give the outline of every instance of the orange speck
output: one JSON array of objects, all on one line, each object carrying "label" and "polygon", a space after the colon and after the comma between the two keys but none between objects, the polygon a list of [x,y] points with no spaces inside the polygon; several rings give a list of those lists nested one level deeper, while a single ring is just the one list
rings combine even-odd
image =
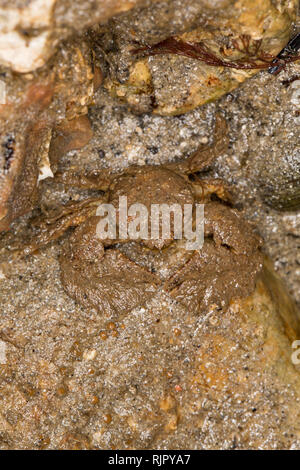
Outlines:
[{"label": "orange speck", "polygon": [[94,406],[95,405],[99,403],[99,398],[96,396],[92,396],[91,398],[91,402]]},{"label": "orange speck", "polygon": [[112,418],[111,414],[105,414],[103,417],[103,419],[106,424],[110,424],[112,420]]},{"label": "orange speck", "polygon": [[209,76],[211,77],[208,77],[207,81],[207,85],[210,86],[215,86],[220,84],[220,80],[217,77],[213,76]]},{"label": "orange speck", "polygon": [[106,340],[107,339],[107,335],[105,331],[101,331],[100,333],[100,337],[102,340]]},{"label": "orange speck", "polygon": [[64,386],[60,386],[57,390],[57,395],[61,397],[64,397],[67,393],[67,388]]}]

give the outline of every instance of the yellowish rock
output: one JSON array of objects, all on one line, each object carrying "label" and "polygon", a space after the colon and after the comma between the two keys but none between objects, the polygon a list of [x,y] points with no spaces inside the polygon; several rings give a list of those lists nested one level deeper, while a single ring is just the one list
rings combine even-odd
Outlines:
[{"label": "yellowish rock", "polygon": [[[151,57],[141,57],[135,60],[129,68],[129,79],[124,83],[120,83],[113,78],[108,78],[105,85],[111,94],[128,103],[130,107],[136,111],[145,112],[145,96],[152,96],[148,101],[148,111],[163,115],[178,115],[189,111],[208,102],[213,101],[236,88],[244,81],[259,71],[258,69],[245,70],[209,65],[194,58],[185,57],[165,52],[164,54]],[[225,2],[206,1],[203,2],[203,13],[196,28],[175,36],[176,40],[191,44],[203,43],[215,55],[226,61],[248,60],[255,58],[255,48],[261,40],[261,45],[256,57],[262,52],[267,54],[276,55],[286,44],[290,38],[292,23],[295,19],[297,3],[295,0],[283,3],[279,0],[267,0],[263,2],[259,0],[233,0]],[[241,42],[241,37],[250,36],[250,56],[248,51]],[[157,41],[152,40],[151,44],[159,43],[163,36],[167,37],[165,32],[160,30]],[[241,50],[237,50],[234,45],[235,41],[239,43]],[[212,8],[215,14],[209,15]]]}]

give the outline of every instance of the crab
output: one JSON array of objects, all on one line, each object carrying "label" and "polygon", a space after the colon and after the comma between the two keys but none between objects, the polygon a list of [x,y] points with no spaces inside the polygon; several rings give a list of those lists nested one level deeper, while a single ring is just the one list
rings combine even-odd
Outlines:
[{"label": "crab", "polygon": [[[141,307],[158,292],[162,291],[197,315],[211,307],[224,309],[232,299],[249,295],[254,288],[256,278],[261,268],[262,262],[260,251],[261,240],[249,223],[243,220],[239,212],[231,207],[229,189],[218,179],[202,179],[198,174],[207,169],[218,154],[227,146],[226,131],[226,121],[218,114],[216,120],[215,142],[210,146],[204,146],[185,160],[162,165],[132,166],[114,174],[105,169],[100,172],[81,174],[69,172],[56,174],[56,179],[66,185],[101,190],[101,196],[77,202],[73,202],[47,213],[39,223],[37,234],[28,244],[22,247],[22,254],[28,255],[64,234],[68,229],[73,230],[65,239],[60,257],[61,279],[63,287],[70,296],[85,307],[93,307],[101,314],[119,317],[137,307]],[[138,202],[149,208],[151,204],[178,204],[182,207],[186,204],[205,204],[205,240],[202,249],[186,250],[182,240],[175,239],[173,228],[168,239],[134,239],[130,238],[100,239],[96,229],[101,217],[96,213],[100,203],[110,203],[117,209],[121,196],[127,196],[128,205]]]}]

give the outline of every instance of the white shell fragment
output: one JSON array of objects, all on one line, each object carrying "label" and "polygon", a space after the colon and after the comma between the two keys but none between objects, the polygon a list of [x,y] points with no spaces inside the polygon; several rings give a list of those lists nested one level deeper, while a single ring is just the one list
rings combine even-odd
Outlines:
[{"label": "white shell fragment", "polygon": [[0,8],[0,63],[11,68],[17,72],[26,73],[44,65],[47,56],[45,53],[50,35],[50,30],[49,26],[52,21],[52,13],[56,0],[31,0],[26,8],[16,8],[13,1],[9,7],[4,7]]}]

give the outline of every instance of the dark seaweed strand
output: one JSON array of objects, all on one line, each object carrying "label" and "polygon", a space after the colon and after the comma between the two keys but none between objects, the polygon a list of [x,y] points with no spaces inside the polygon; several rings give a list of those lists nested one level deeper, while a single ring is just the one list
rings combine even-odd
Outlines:
[{"label": "dark seaweed strand", "polygon": [[297,33],[280,52],[274,60],[273,60],[269,69],[269,73],[274,75],[278,75],[282,70],[285,66],[285,60],[287,57],[291,57],[297,53],[300,48],[300,33]]},{"label": "dark seaweed strand", "polygon": [[[242,43],[244,50],[239,46],[238,41],[233,41],[233,46],[238,50],[246,53],[247,57],[233,62],[225,60],[217,56],[208,48],[202,43],[195,43],[185,42],[174,37],[167,38],[167,39],[151,46],[151,45],[139,48],[132,51],[133,54],[140,54],[148,56],[171,54],[179,55],[202,61],[208,65],[212,66],[216,66],[247,70],[252,69],[268,69],[276,57],[262,52],[257,56],[254,55],[259,53],[259,50],[262,42],[258,40],[253,52],[250,51],[250,42],[248,36],[241,36]],[[296,61],[300,59],[300,56],[287,56],[284,60],[284,66],[288,63]],[[260,60],[260,64],[256,62]]]}]

